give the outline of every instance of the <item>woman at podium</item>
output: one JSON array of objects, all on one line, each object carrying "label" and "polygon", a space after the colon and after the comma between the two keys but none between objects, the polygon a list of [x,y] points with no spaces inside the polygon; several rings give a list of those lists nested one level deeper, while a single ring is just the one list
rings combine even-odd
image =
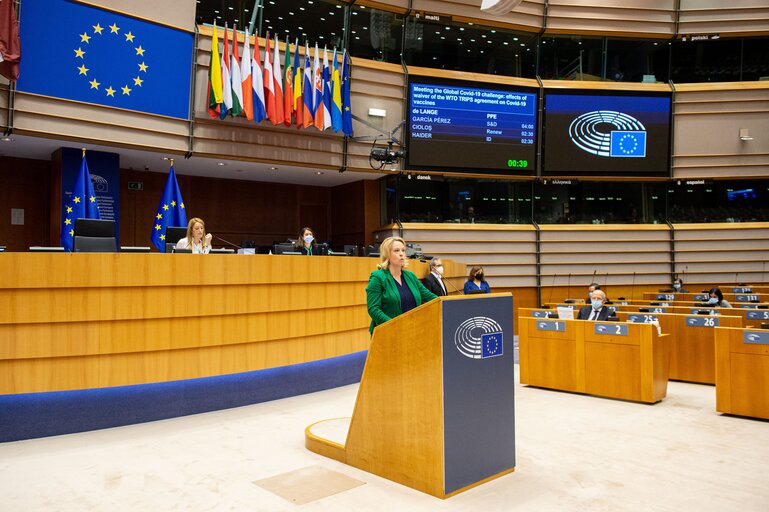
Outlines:
[{"label": "woman at podium", "polygon": [[407,270],[406,245],[405,241],[399,237],[389,237],[383,241],[380,247],[380,262],[377,266],[377,270],[372,272],[366,290],[368,312],[371,318],[370,332],[373,333],[375,327],[426,302],[438,297],[428,290],[413,273]]},{"label": "woman at podium", "polygon": [[211,244],[212,234],[205,232],[205,224],[203,220],[199,218],[191,218],[188,224],[186,237],[180,239],[176,244],[176,249],[191,249],[193,254],[208,254],[211,249]]}]

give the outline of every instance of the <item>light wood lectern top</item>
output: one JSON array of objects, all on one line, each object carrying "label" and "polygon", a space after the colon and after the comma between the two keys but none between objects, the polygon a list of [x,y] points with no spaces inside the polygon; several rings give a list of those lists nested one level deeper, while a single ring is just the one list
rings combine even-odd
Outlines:
[{"label": "light wood lectern top", "polygon": [[[445,498],[515,470],[513,325],[512,320],[513,303],[511,294],[488,294],[484,295],[445,297],[427,303],[376,328],[362,377],[352,419],[320,421],[306,428],[306,447],[312,451],[435,496]],[[335,441],[332,434],[334,421],[339,425]]]}]

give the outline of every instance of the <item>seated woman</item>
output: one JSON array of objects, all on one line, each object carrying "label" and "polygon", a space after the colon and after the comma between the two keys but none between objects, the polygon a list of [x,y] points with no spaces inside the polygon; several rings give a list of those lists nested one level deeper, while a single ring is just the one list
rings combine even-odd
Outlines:
[{"label": "seated woman", "polygon": [[473,266],[469,273],[468,279],[464,286],[464,294],[486,293],[490,293],[490,285],[485,281],[483,268],[479,266]]},{"label": "seated woman", "polygon": [[370,330],[372,334],[375,327],[384,323],[424,303],[438,297],[428,290],[413,273],[405,269],[407,264],[406,253],[406,242],[400,237],[389,237],[384,240],[380,247],[380,262],[377,266],[377,270],[372,272],[366,289],[368,312],[371,318]]},{"label": "seated woman", "polygon": [[308,227],[304,227],[300,232],[295,246],[295,250],[303,255],[311,256],[312,255],[321,255],[321,249],[317,244],[315,239],[313,230]]},{"label": "seated woman", "polygon": [[711,307],[715,307],[732,308],[731,304],[727,300],[723,299],[723,295],[719,287],[715,287],[709,290],[709,299],[706,304]]},{"label": "seated woman", "polygon": [[208,254],[211,249],[211,244],[212,234],[206,233],[204,221],[199,218],[191,218],[188,224],[186,237],[180,239],[176,244],[176,249],[191,249],[193,254]]}]

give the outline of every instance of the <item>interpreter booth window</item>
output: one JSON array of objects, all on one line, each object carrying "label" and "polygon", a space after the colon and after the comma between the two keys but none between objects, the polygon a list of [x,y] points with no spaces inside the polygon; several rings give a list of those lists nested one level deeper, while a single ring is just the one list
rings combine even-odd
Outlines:
[{"label": "interpreter booth window", "polygon": [[717,82],[739,81],[741,69],[741,39],[713,39],[701,40],[696,37],[689,36],[673,42],[671,57],[671,79],[676,83]]},{"label": "interpreter booth window", "polygon": [[753,81],[762,79],[769,80],[769,38],[764,37],[762,38],[747,38],[743,39],[743,47],[742,72],[741,81]]},{"label": "interpreter booth window", "polygon": [[647,83],[668,82],[669,76],[670,52],[670,42],[666,40],[655,41],[632,39],[618,39],[608,38],[607,43],[606,76],[608,80],[620,82],[643,82]]},{"label": "interpreter booth window", "polygon": [[408,16],[405,23],[405,35],[404,58],[406,65],[510,76],[534,78],[536,74],[536,34],[482,26],[465,22],[455,22],[446,16],[429,16],[429,20],[421,14]]},{"label": "interpreter booth window", "polygon": [[603,60],[604,38],[577,36],[547,36],[541,38],[539,49],[539,75],[543,79],[588,80],[601,80],[604,76]]},{"label": "interpreter booth window", "polygon": [[230,29],[235,23],[241,32],[248,26],[253,17],[256,23],[258,20],[258,10],[255,9],[258,3],[253,0],[238,0],[234,1],[214,0],[198,0],[196,8],[196,20],[198,24],[207,24],[211,25],[215,22],[218,27],[222,28],[226,22]]},{"label": "interpreter booth window", "polygon": [[[530,224],[532,203],[531,194],[531,182],[487,179],[471,179],[421,175],[389,177],[385,181],[388,215],[392,219],[397,218],[402,222],[461,223]],[[391,215],[392,210],[397,208],[397,216]]]},{"label": "interpreter booth window", "polygon": [[585,181],[549,179],[538,182],[534,185],[534,221],[540,224],[574,224],[661,223],[665,221],[664,183],[654,183],[595,182]]},{"label": "interpreter booth window", "polygon": [[674,223],[695,222],[769,222],[769,180],[726,180],[682,179],[671,182],[667,188],[670,221]]},{"label": "interpreter booth window", "polygon": [[403,24],[403,15],[380,10],[365,6],[353,4],[350,9],[348,48],[351,56],[385,62],[400,64],[401,60],[400,52]]}]

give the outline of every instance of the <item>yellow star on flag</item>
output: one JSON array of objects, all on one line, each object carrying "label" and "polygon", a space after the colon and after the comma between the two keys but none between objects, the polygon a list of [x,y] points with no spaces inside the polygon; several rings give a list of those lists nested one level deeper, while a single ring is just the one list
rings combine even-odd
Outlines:
[{"label": "yellow star on flag", "polygon": [[76,55],[76,58],[80,58],[82,59],[85,52],[79,47],[78,49],[74,50]]},{"label": "yellow star on flag", "polygon": [[81,40],[81,42],[88,43],[91,37],[87,35],[87,32],[82,33],[84,34],[80,34]]},{"label": "yellow star on flag", "polygon": [[123,95],[130,95],[131,90],[127,85],[122,87]]},{"label": "yellow star on flag", "polygon": [[68,213],[72,213],[72,207],[68,206],[66,208],[66,212]]},{"label": "yellow star on flag", "polygon": [[158,231],[161,229],[161,226],[158,224],[155,225],[155,230]]},{"label": "yellow star on flag", "polygon": [[143,82],[143,80],[137,76],[138,77],[133,78],[133,80],[136,86],[141,86]]},{"label": "yellow star on flag", "polygon": [[138,55],[139,55],[143,56],[145,51],[140,45],[139,47],[135,48],[137,56]]},{"label": "yellow star on flag", "polygon": [[98,90],[100,83],[95,80],[97,79],[93,79],[90,83],[91,85],[91,89],[96,89]]},{"label": "yellow star on flag", "polygon": [[166,237],[164,237],[166,236],[161,234],[160,237],[161,241],[164,241]]},{"label": "yellow star on flag", "polygon": [[116,35],[119,31],[119,27],[115,24],[117,23],[112,23],[114,24],[109,26],[111,33],[115,33]]},{"label": "yellow star on flag", "polygon": [[77,68],[78,70],[79,68],[79,74],[82,75],[86,75],[87,77],[87,73],[89,70],[89,68],[86,68],[84,64]]},{"label": "yellow star on flag", "polygon": [[89,200],[91,203],[95,203],[96,201],[96,200],[95,196],[91,196],[90,198],[89,196]]},{"label": "yellow star on flag", "polygon": [[94,32],[101,35],[103,30],[103,27],[102,27],[97,23],[98,24],[93,26]]},{"label": "yellow star on flag", "polygon": [[176,206],[176,202],[174,199],[171,203],[171,206],[175,207]]},{"label": "yellow star on flag", "polygon": [[183,202],[180,204],[180,208],[183,209],[185,208],[185,206]]},{"label": "yellow star on flag", "polygon": [[167,204],[164,204],[163,207],[163,208],[166,212],[169,208]]},{"label": "yellow star on flag", "polygon": [[114,93],[117,91],[110,86],[105,90],[108,96],[114,97]]},{"label": "yellow star on flag", "polygon": [[142,63],[138,65],[140,70],[141,71],[146,72],[148,67],[143,61]]},{"label": "yellow star on flag", "polygon": [[73,202],[77,204],[78,203],[80,203],[80,199],[79,196],[75,196],[73,200]]},{"label": "yellow star on flag", "polygon": [[70,236],[74,236],[74,230],[70,230],[69,233]]},{"label": "yellow star on flag", "polygon": [[67,225],[71,224],[71,220],[68,218],[65,219],[65,224]]},{"label": "yellow star on flag", "polygon": [[162,214],[158,213],[156,217],[158,220],[162,219],[163,215],[162,217]]},{"label": "yellow star on flag", "polygon": [[125,34],[124,34],[127,42],[133,42],[133,40],[135,36],[130,32],[129,32]]}]

